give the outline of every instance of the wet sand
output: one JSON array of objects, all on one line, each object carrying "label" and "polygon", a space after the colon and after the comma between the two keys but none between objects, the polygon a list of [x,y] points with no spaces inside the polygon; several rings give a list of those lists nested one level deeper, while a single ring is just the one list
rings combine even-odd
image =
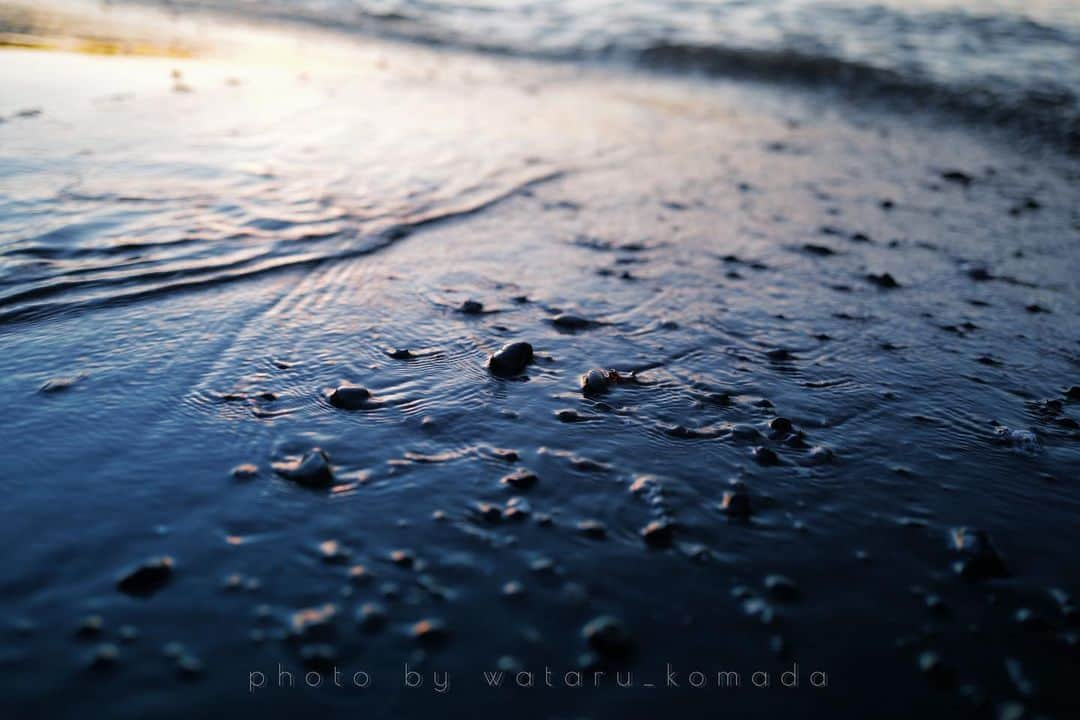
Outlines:
[{"label": "wet sand", "polygon": [[[700,715],[846,717],[1069,715],[1075,711],[1078,471],[1077,162],[1056,152],[929,116],[904,117],[792,90],[475,56],[294,32],[286,37],[243,30],[246,44],[188,59],[3,50],[0,86],[0,385],[9,405],[1,421],[6,560],[0,573],[2,704],[21,717],[341,716],[480,715],[514,708],[526,717]],[[276,688],[279,664],[294,674],[340,668],[345,688]],[[488,356],[512,342],[529,342],[534,358],[519,371],[493,372]],[[484,671],[533,670],[537,688],[487,688]],[[424,672],[424,688],[403,688],[403,664]],[[741,688],[717,687],[719,670],[741,672]],[[800,688],[782,688],[780,674],[799,663]],[[450,673],[452,690],[436,693],[432,672]],[[584,669],[583,689],[567,688],[566,672]],[[753,672],[770,672],[772,688],[754,688]],[[615,671],[633,672],[634,688],[617,687]],[[366,690],[348,683],[361,670],[373,678]]]}]

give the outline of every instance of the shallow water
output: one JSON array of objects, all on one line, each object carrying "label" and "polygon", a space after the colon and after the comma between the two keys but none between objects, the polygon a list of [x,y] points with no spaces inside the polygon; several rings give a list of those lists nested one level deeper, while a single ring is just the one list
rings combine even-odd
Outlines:
[{"label": "shallow water", "polygon": [[[318,36],[290,61],[100,58],[6,51],[0,129],[0,382],[8,407],[0,423],[6,561],[0,570],[2,701],[17,717],[87,715],[90,700],[123,699],[101,717],[334,714],[491,713],[513,700],[535,717],[636,715],[663,712],[862,717],[995,713],[1016,703],[1051,718],[1074,713],[1077,476],[1078,358],[1076,169],[1072,159],[1016,153],[998,140],[962,128],[822,102],[816,96],[386,46],[341,46]],[[481,674],[503,665],[561,674],[583,663],[585,623],[605,613],[619,617],[634,641],[630,658],[601,657],[605,671],[633,671],[636,687],[487,689]],[[1006,578],[960,579],[950,532],[965,525],[988,531],[1009,572]],[[329,645],[343,674],[371,672],[372,688],[274,688],[279,663],[300,679],[318,645]],[[117,592],[120,574],[158,554],[176,560],[170,582],[147,598]],[[330,488],[305,488],[273,470],[316,446],[327,451],[337,482]],[[486,355],[517,339],[532,343],[537,359],[519,378],[492,377]],[[578,376],[596,366],[638,376],[598,397],[582,395]],[[352,413],[332,406],[326,393],[345,381],[369,387],[374,402]],[[741,688],[689,688],[689,671],[741,671]],[[751,687],[753,671],[779,672],[801,665],[800,689]],[[735,481],[750,495],[750,518],[731,517],[719,506]],[[415,621],[441,619],[449,636],[434,647],[410,636]],[[639,533],[655,519],[673,524],[673,546],[652,549]],[[385,607],[386,627],[364,631],[355,614],[368,601]],[[536,486],[517,491],[499,480],[521,467],[537,474]],[[404,663],[427,672],[423,689],[401,688]],[[560,311],[595,322],[574,332],[551,323]],[[765,586],[775,573],[798,585],[794,600]],[[118,646],[115,665],[91,668],[102,642]],[[430,672],[450,672],[452,691],[434,693]],[[955,681],[919,667],[934,652]],[[778,416],[794,424],[793,438],[769,429]],[[315,628],[304,609],[337,610]],[[811,671],[828,672],[829,689],[809,687]],[[603,523],[603,540],[578,529],[587,520]],[[755,448],[772,449],[777,466],[756,462]],[[250,462],[256,477],[238,480],[232,469]],[[79,628],[94,614],[104,620],[101,632]],[[467,299],[483,303],[483,314],[460,312]],[[504,596],[509,581],[522,583],[522,597]],[[680,687],[663,687],[670,662]],[[256,670],[268,687],[248,692]]]}]

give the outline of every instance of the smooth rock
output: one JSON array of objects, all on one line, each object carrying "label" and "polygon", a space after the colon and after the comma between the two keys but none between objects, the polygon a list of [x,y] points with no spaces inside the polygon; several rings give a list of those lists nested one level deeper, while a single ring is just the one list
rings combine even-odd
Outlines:
[{"label": "smooth rock", "polygon": [[954,565],[956,572],[964,578],[973,581],[1006,577],[1008,572],[1002,559],[985,531],[969,527],[961,527],[951,530],[951,542],[953,549],[962,556]]},{"label": "smooth rock", "polygon": [[329,394],[329,402],[340,409],[349,410],[356,410],[364,408],[371,399],[371,392],[364,387],[352,385],[343,385],[338,387]]},{"label": "smooth rock", "polygon": [[521,469],[502,478],[500,482],[505,485],[520,490],[527,490],[534,486],[538,481],[538,477],[533,473],[527,470]]},{"label": "smooth rock", "polygon": [[766,577],[764,581],[764,585],[771,595],[777,600],[783,602],[792,602],[798,599],[801,593],[798,587],[794,581],[782,575],[773,574]]},{"label": "smooth rock", "polygon": [[593,368],[580,377],[580,384],[582,391],[586,394],[601,394],[607,392],[612,384],[616,381],[616,375],[614,371],[597,368]]},{"label": "smooth rock", "polygon": [[601,522],[594,520],[584,520],[577,523],[577,530],[586,537],[596,540],[606,539],[607,533],[606,527]]},{"label": "smooth rock", "polygon": [[515,342],[504,345],[500,350],[489,356],[487,366],[491,373],[502,376],[511,376],[521,373],[533,360],[533,349],[530,343],[524,342]]},{"label": "smooth rock", "polygon": [[274,464],[274,468],[276,472],[287,479],[312,487],[325,487],[331,485],[334,479],[328,456],[321,448],[313,448],[302,456],[299,460]]},{"label": "smooth rock", "polygon": [[151,558],[128,572],[117,581],[117,588],[123,593],[135,596],[149,596],[163,588],[172,576],[174,564],[174,560],[168,556]]},{"label": "smooth rock", "polygon": [[582,629],[581,633],[583,638],[588,644],[590,648],[606,658],[613,659],[623,659],[628,657],[633,653],[634,647],[633,639],[621,621],[615,617],[606,615],[595,618],[587,623]]},{"label": "smooth rock", "polygon": [[647,524],[641,531],[641,536],[648,545],[655,548],[667,548],[672,545],[674,534],[674,526],[669,522],[665,520],[656,520]]}]

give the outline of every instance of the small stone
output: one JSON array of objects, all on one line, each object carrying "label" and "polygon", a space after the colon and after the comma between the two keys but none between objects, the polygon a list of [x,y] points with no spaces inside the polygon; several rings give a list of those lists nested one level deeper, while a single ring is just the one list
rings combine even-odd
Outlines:
[{"label": "small stone", "polygon": [[320,557],[323,561],[332,564],[344,564],[348,562],[352,553],[339,542],[335,540],[327,540],[317,545],[317,550]]},{"label": "small stone", "polygon": [[883,289],[894,289],[900,287],[900,285],[890,273],[874,274],[867,274],[867,280],[871,283]]},{"label": "small stone", "polygon": [[667,548],[671,546],[673,541],[674,529],[673,525],[667,521],[663,520],[657,520],[649,523],[641,530],[641,534],[645,542],[650,546],[656,548]]},{"label": "small stone", "polygon": [[385,351],[390,358],[398,360],[412,360],[418,356],[411,351],[404,348],[393,348]]},{"label": "small stone", "polygon": [[588,644],[590,648],[606,658],[613,659],[623,659],[628,657],[633,653],[634,645],[632,638],[621,621],[613,616],[600,616],[588,622],[582,629],[581,633],[583,638]]},{"label": "small stone", "polygon": [[1075,385],[1070,387],[1066,390],[1065,395],[1071,400],[1080,401],[1080,386]]},{"label": "small stone", "polygon": [[96,670],[103,670],[111,668],[115,666],[119,659],[119,649],[113,643],[102,643],[95,648],[91,654],[88,663],[90,668]]},{"label": "small stone", "polygon": [[948,668],[943,662],[939,654],[932,651],[927,651],[920,654],[918,660],[919,669],[928,679],[932,683],[940,687],[947,687],[951,685],[953,680],[952,672]]},{"label": "small stone", "polygon": [[606,538],[607,534],[606,528],[601,522],[594,520],[584,520],[577,523],[577,530],[586,537],[596,540],[601,540]]},{"label": "small stone", "polygon": [[573,423],[580,422],[587,419],[575,410],[571,409],[561,409],[555,412],[556,417],[560,422],[569,423]]},{"label": "small stone", "polygon": [[234,479],[241,480],[247,480],[255,478],[258,474],[258,468],[256,465],[249,463],[245,463],[236,466],[232,469],[231,474]]},{"label": "small stone", "polygon": [[358,565],[350,567],[347,575],[350,582],[355,585],[361,585],[370,583],[374,576],[364,565]]},{"label": "small stone", "polygon": [[781,461],[778,455],[772,449],[765,447],[755,447],[752,451],[752,456],[757,463],[764,466],[772,466],[779,465]]},{"label": "small stone", "polygon": [[820,465],[832,463],[835,457],[832,450],[824,446],[814,446],[807,455],[806,462],[811,465]]},{"label": "small stone", "polygon": [[298,637],[309,638],[317,636],[327,637],[333,634],[334,624],[338,614],[338,606],[332,603],[327,603],[320,606],[300,609],[293,613],[290,619],[290,628],[293,634]]},{"label": "small stone", "polygon": [[522,469],[505,476],[499,482],[515,489],[524,491],[533,487],[538,481],[538,477],[533,473],[527,470]]},{"label": "small stone", "polygon": [[773,574],[766,577],[764,581],[765,587],[776,600],[783,602],[793,602],[799,598],[801,593],[798,587],[794,581],[782,575]]},{"label": "small stone", "polygon": [[552,324],[556,327],[565,330],[569,330],[573,331],[585,329],[590,327],[594,324],[586,319],[572,314],[564,313],[560,313],[551,319]]},{"label": "small stone", "polygon": [[732,517],[746,519],[752,514],[751,500],[749,495],[746,491],[739,489],[729,490],[724,492],[720,507],[728,515]]},{"label": "small stone", "polygon": [[300,648],[300,653],[301,661],[307,669],[314,671],[326,671],[334,668],[338,655],[336,650],[332,645],[324,643],[317,643],[315,644],[307,644]]},{"label": "small stone", "polygon": [[371,399],[371,394],[369,390],[363,387],[354,385],[341,385],[331,392],[329,396],[329,402],[337,408],[347,410],[356,410],[364,408]]},{"label": "small stone", "polygon": [[482,314],[485,308],[481,302],[471,299],[467,299],[462,304],[459,309],[463,314],[472,315]]},{"label": "small stone", "polygon": [[411,550],[403,549],[391,551],[390,558],[393,563],[401,567],[408,568],[412,568],[415,564],[416,559],[414,554]]},{"label": "small stone", "polygon": [[769,425],[771,431],[782,436],[786,436],[787,434],[792,432],[794,428],[792,423],[788,418],[778,417],[772,420]]},{"label": "small stone", "polygon": [[533,361],[533,348],[528,342],[515,342],[507,344],[488,358],[487,367],[491,373],[501,376],[512,376],[520,373]]},{"label": "small stone", "polygon": [[794,355],[789,350],[782,348],[778,348],[766,352],[766,355],[769,360],[775,362],[789,362],[795,359]]},{"label": "small stone", "polygon": [[370,632],[376,631],[382,628],[387,623],[387,614],[385,609],[381,604],[374,602],[367,602],[360,607],[357,613],[357,618],[359,623],[362,628]]},{"label": "small stone", "polygon": [[176,665],[177,669],[182,676],[189,679],[193,679],[201,675],[204,670],[204,666],[201,660],[195,655],[188,653],[183,653],[176,661]]},{"label": "small stone", "polygon": [[592,395],[601,394],[607,392],[617,376],[614,371],[597,368],[593,368],[580,377],[580,383],[583,393]]},{"label": "small stone", "polygon": [[498,523],[502,518],[502,509],[497,506],[490,503],[479,502],[474,505],[474,509],[477,515],[483,520],[489,523]]},{"label": "small stone", "polygon": [[151,558],[128,572],[117,581],[117,588],[123,593],[134,596],[147,596],[151,595],[164,587],[172,576],[174,562],[172,558],[167,556]]},{"label": "small stone", "polygon": [[297,460],[275,464],[274,468],[277,473],[288,479],[301,484],[313,487],[325,487],[333,484],[333,476],[328,455],[320,448],[313,448]]},{"label": "small stone", "polygon": [[444,623],[438,619],[430,618],[419,621],[410,628],[410,633],[412,637],[420,642],[427,644],[435,644],[444,641],[448,636],[448,632]]},{"label": "small stone", "polygon": [[954,565],[956,572],[966,579],[974,581],[1005,577],[1008,573],[1004,563],[985,531],[968,527],[963,527],[952,530],[951,537],[953,548],[962,556]]},{"label": "small stone", "polygon": [[517,581],[509,581],[503,585],[502,590],[503,596],[510,599],[517,599],[523,596],[525,591],[523,584]]},{"label": "small stone", "polygon": [[89,615],[82,619],[76,631],[76,635],[81,638],[90,638],[99,636],[102,632],[104,627],[104,619],[99,615]]}]

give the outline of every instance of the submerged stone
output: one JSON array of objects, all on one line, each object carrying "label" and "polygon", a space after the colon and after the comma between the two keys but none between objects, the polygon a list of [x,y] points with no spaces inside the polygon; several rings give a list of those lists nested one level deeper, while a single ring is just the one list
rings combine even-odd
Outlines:
[{"label": "submerged stone", "polygon": [[776,600],[783,602],[792,602],[798,599],[801,593],[795,582],[789,578],[782,575],[774,574],[766,577],[764,581],[765,587]]},{"label": "submerged stone", "polygon": [[386,353],[390,358],[398,360],[409,360],[414,359],[418,356],[408,349],[400,348],[393,348],[386,350]]},{"label": "submerged stone", "polygon": [[780,458],[772,449],[765,447],[755,447],[752,451],[752,456],[757,463],[764,466],[774,466],[780,464]]},{"label": "submerged stone", "polygon": [[561,329],[568,330],[579,330],[591,327],[593,323],[586,319],[572,314],[564,313],[560,313],[551,319],[552,324]]},{"label": "submerged stone", "polygon": [[900,287],[900,285],[890,273],[875,274],[871,273],[866,276],[869,282],[883,289],[894,289]]},{"label": "submerged stone", "polygon": [[504,345],[501,349],[489,356],[487,366],[491,373],[502,376],[512,376],[520,373],[533,361],[533,349],[530,343],[524,342],[515,342]]},{"label": "submerged stone", "polygon": [[357,619],[361,627],[368,631],[375,631],[382,628],[387,623],[387,612],[381,604],[374,602],[367,602],[362,605],[357,612]]},{"label": "submerged stone", "polygon": [[607,533],[606,527],[600,522],[596,520],[584,520],[577,523],[577,530],[586,537],[596,540],[606,539]]},{"label": "submerged stone", "polygon": [[320,448],[313,448],[297,460],[275,464],[274,468],[276,472],[287,479],[312,487],[325,487],[333,484],[333,475],[327,454]]},{"label": "submerged stone", "polygon": [[632,637],[623,624],[618,618],[606,615],[595,618],[587,623],[582,629],[581,633],[583,638],[588,644],[590,648],[606,658],[613,659],[623,659],[628,657],[633,653],[634,645]]},{"label": "submerged stone", "polygon": [[371,392],[364,387],[352,385],[341,385],[331,392],[329,396],[329,402],[336,407],[346,410],[355,410],[360,409],[366,406],[371,398]]},{"label": "submerged stone", "polygon": [[538,477],[532,472],[522,469],[503,477],[500,482],[505,485],[512,487],[519,490],[527,490],[534,486],[538,481]]},{"label": "submerged stone", "polygon": [[461,313],[473,315],[483,313],[484,307],[481,302],[471,299],[466,299],[459,308]]},{"label": "submerged stone", "polygon": [[256,465],[249,463],[244,463],[233,468],[231,472],[233,478],[239,480],[248,480],[258,476],[258,468]]},{"label": "submerged stone", "polygon": [[117,583],[117,589],[126,594],[136,596],[148,596],[163,588],[171,577],[174,565],[173,558],[166,556],[162,556],[149,559],[125,574]]},{"label": "submerged stone", "polygon": [[752,506],[750,496],[745,490],[739,489],[732,489],[724,492],[720,507],[728,516],[739,518],[748,518],[752,513]]},{"label": "submerged stone", "polygon": [[446,640],[449,634],[444,622],[442,620],[434,618],[430,618],[419,621],[410,628],[410,633],[413,638],[425,644],[435,644]]},{"label": "submerged stone", "polygon": [[974,581],[1006,577],[1008,572],[1002,559],[985,531],[969,527],[961,527],[951,530],[951,542],[953,549],[962,556],[954,565],[954,569],[963,578]]},{"label": "submerged stone", "polygon": [[674,526],[669,522],[665,520],[657,520],[651,522],[641,530],[641,536],[648,545],[655,548],[666,548],[672,545],[674,533]]},{"label": "submerged stone", "polygon": [[601,394],[607,392],[612,384],[617,381],[617,375],[614,371],[597,368],[593,368],[580,377],[580,384],[582,391],[586,394]]}]

